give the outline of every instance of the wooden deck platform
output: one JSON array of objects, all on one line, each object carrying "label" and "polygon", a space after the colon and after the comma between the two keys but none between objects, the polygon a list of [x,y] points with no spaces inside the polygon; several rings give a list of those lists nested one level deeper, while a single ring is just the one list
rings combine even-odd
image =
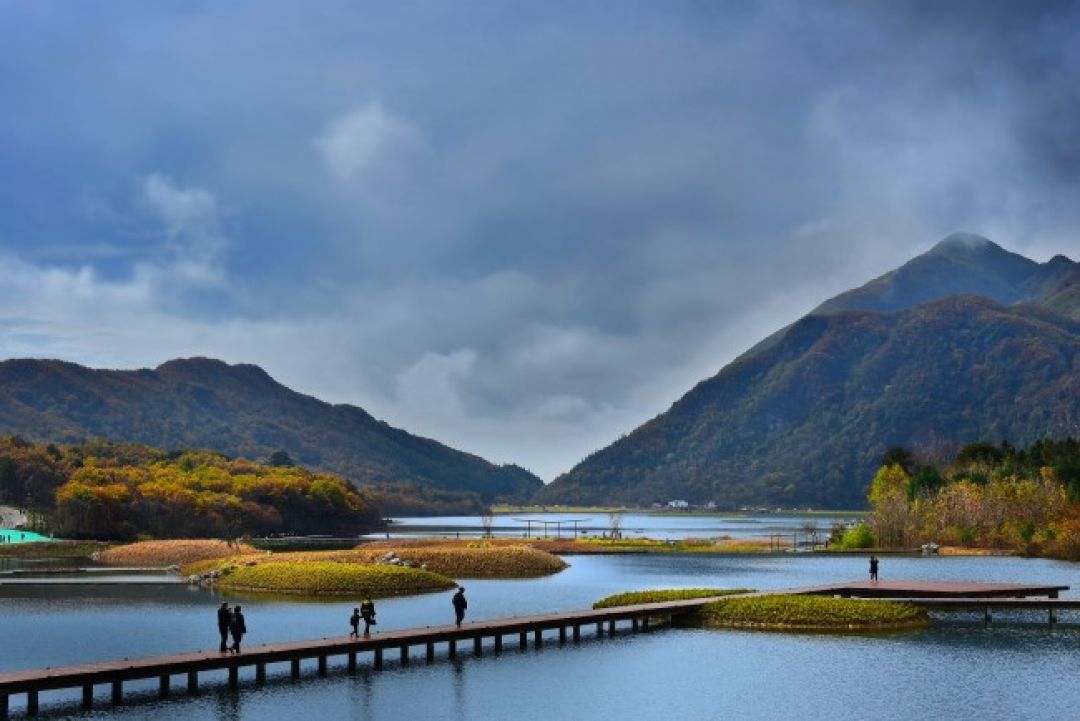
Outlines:
[{"label": "wooden deck platform", "polygon": [[[647,630],[656,622],[669,622],[675,617],[697,610],[716,597],[498,619],[464,624],[395,630],[361,638],[334,637],[247,647],[240,655],[198,652],[0,673],[0,719],[8,716],[10,695],[25,694],[27,715],[38,713],[40,691],[81,689],[83,708],[93,708],[96,685],[109,686],[112,703],[122,703],[124,682],[157,678],[161,697],[170,694],[173,676],[185,677],[188,693],[197,693],[199,672],[227,670],[229,686],[238,686],[240,668],[253,667],[255,684],[265,683],[267,664],[289,663],[292,678],[299,678],[303,659],[317,659],[319,676],[326,675],[329,656],[345,656],[349,672],[355,672],[360,654],[369,654],[372,668],[381,669],[386,651],[397,652],[401,664],[409,664],[413,647],[422,647],[426,663],[435,661],[437,644],[444,644],[449,659],[457,656],[459,642],[471,643],[473,655],[483,655],[487,639],[489,650],[500,653],[505,637],[516,635],[519,648],[527,649],[530,634],[535,647],[545,643],[544,632],[557,631],[559,643],[582,640],[582,630],[594,627],[597,638],[615,633],[619,622],[633,631]],[[793,594],[821,594],[870,599],[902,598],[923,605],[989,608],[1007,607],[1080,608],[1080,599],[1056,599],[1068,586],[910,581],[898,581],[854,582],[760,592],[752,595]]]},{"label": "wooden deck platform", "polygon": [[859,581],[792,589],[781,593],[832,595],[848,598],[990,598],[1000,597],[1013,598],[1040,597],[1057,598],[1060,592],[1069,589],[1064,585],[980,583],[973,582],[905,580]]}]

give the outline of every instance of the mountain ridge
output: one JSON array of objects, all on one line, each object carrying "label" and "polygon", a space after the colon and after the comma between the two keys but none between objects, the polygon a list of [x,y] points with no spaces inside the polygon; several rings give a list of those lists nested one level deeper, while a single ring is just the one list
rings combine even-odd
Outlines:
[{"label": "mountain ridge", "polygon": [[[907,446],[928,457],[941,456],[962,442],[999,439],[1021,444],[1043,436],[1080,435],[1080,315],[1059,312],[1075,300],[1078,265],[1063,256],[1041,264],[1006,251],[983,237],[954,234],[903,266],[827,301],[800,320],[765,339],[710,378],[700,381],[667,410],[612,444],[597,451],[537,493],[538,503],[651,503],[677,499],[726,505],[767,504],[849,507],[865,505],[865,486],[883,452],[892,445]],[[950,291],[964,287],[991,288],[1002,300]],[[948,279],[939,272],[944,268],[981,277]],[[929,301],[900,308],[920,295],[932,296]],[[930,269],[929,281],[920,284],[919,273]]]},{"label": "mountain ridge", "polygon": [[526,498],[542,484],[539,478],[518,466],[492,464],[480,457],[404,431],[379,420],[358,406],[328,403],[282,386],[259,366],[197,357],[167,361],[152,369],[126,370],[97,370],[62,360],[18,359],[0,361],[0,433],[18,434],[37,441],[71,443],[95,437],[136,442],[164,448],[205,448],[235,456],[262,458],[277,450],[285,450],[300,464],[339,474],[362,485],[401,484],[475,493],[484,501]]}]

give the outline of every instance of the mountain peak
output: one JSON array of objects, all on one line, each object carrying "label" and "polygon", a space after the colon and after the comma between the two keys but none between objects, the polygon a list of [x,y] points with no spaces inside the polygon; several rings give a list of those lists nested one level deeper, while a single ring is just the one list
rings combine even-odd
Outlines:
[{"label": "mountain peak", "polygon": [[977,234],[965,232],[954,232],[937,243],[929,252],[934,253],[962,251],[967,252],[983,251],[992,249],[1003,250],[1002,248],[985,237]]}]

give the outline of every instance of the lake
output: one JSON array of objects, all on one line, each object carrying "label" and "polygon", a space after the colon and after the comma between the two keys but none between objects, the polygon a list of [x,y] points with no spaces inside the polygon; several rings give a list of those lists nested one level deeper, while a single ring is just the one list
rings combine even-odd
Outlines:
[{"label": "lake", "polygon": [[[251,685],[252,669],[242,670],[240,691],[227,691],[223,675],[206,674],[199,696],[186,697],[181,678],[171,700],[156,700],[156,681],[135,685],[143,697],[116,708],[107,705],[107,688],[98,688],[98,709],[85,713],[77,709],[78,694],[44,693],[42,716],[103,719],[387,719],[616,719],[620,720],[824,718],[837,719],[1057,719],[1075,717],[1080,705],[1080,685],[1074,679],[1080,660],[1080,617],[1067,611],[1064,625],[1047,628],[1044,615],[995,616],[995,624],[985,629],[978,614],[950,617],[929,630],[889,635],[828,635],[667,629],[561,646],[554,642],[522,653],[509,643],[505,653],[399,666],[390,653],[384,671],[363,670],[356,676],[345,675],[341,658],[327,679],[314,678],[314,662],[306,662],[303,681],[289,681],[287,664],[269,667],[270,683],[258,690]],[[315,601],[218,594],[181,585],[81,585],[0,585],[0,668],[7,670],[157,654],[217,646],[214,609],[222,599],[243,604],[250,631],[246,644],[345,634],[352,601]],[[779,554],[760,556],[653,555],[569,557],[570,569],[549,578],[515,581],[465,581],[472,620],[586,607],[604,595],[630,589],[688,586],[779,588],[865,578],[867,557]],[[881,578],[1062,583],[1080,591],[1080,565],[1032,559],[883,556]],[[378,601],[380,630],[450,622],[452,616],[449,593]],[[24,702],[13,696],[13,713]]]}]

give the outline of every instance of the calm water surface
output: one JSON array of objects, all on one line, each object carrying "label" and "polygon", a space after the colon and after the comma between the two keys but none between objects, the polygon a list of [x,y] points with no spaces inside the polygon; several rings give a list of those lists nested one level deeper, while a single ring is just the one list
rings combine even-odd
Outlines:
[{"label": "calm water surface", "polygon": [[[794,513],[756,513],[711,515],[696,515],[688,513],[653,514],[639,513],[624,513],[621,517],[621,531],[624,537],[647,537],[659,539],[703,538],[725,536],[740,538],[766,539],[776,534],[805,536],[804,528],[809,524],[816,527],[824,538],[834,523],[850,523],[861,519],[857,514],[813,515]],[[562,537],[572,537],[574,533],[573,519],[578,520],[577,529],[591,536],[598,536],[611,530],[607,513],[584,512],[579,514],[555,513],[499,514],[494,519],[493,533],[500,536],[523,537],[528,533],[535,536],[542,532],[547,521],[547,536],[560,533]],[[390,535],[401,537],[439,535],[463,537],[485,533],[479,516],[441,516],[393,519]],[[554,524],[561,521],[561,530]]]},{"label": "calm water surface", "polygon": [[[1049,630],[1040,615],[998,617],[988,630],[975,615],[957,617],[926,631],[884,636],[833,636],[715,631],[667,630],[544,648],[471,658],[402,667],[391,661],[383,672],[346,676],[341,668],[325,679],[313,679],[313,661],[301,682],[287,681],[287,665],[269,667],[274,677],[262,690],[250,686],[251,669],[242,672],[243,689],[229,693],[221,677],[208,674],[200,695],[190,698],[179,692],[165,702],[155,700],[156,683],[133,686],[143,697],[117,709],[107,706],[105,687],[98,690],[101,709],[79,712],[75,694],[42,694],[43,717],[131,719],[406,719],[720,719],[822,718],[839,719],[1080,719],[1080,628],[1076,614],[1065,618],[1072,623]],[[67,586],[0,585],[0,668],[5,670],[164,653],[216,646],[215,607],[223,599],[243,603],[250,630],[248,644],[346,634],[350,602],[309,602],[212,593],[183,586],[118,586],[86,584]],[[471,620],[585,607],[604,595],[628,589],[683,586],[781,588],[865,577],[866,557],[787,556],[571,556],[571,568],[550,578],[522,581],[466,581]],[[1013,558],[927,558],[886,556],[882,560],[881,577],[1061,583],[1080,590],[1080,565]],[[449,592],[412,598],[378,601],[380,630],[448,622],[452,617]]]}]

